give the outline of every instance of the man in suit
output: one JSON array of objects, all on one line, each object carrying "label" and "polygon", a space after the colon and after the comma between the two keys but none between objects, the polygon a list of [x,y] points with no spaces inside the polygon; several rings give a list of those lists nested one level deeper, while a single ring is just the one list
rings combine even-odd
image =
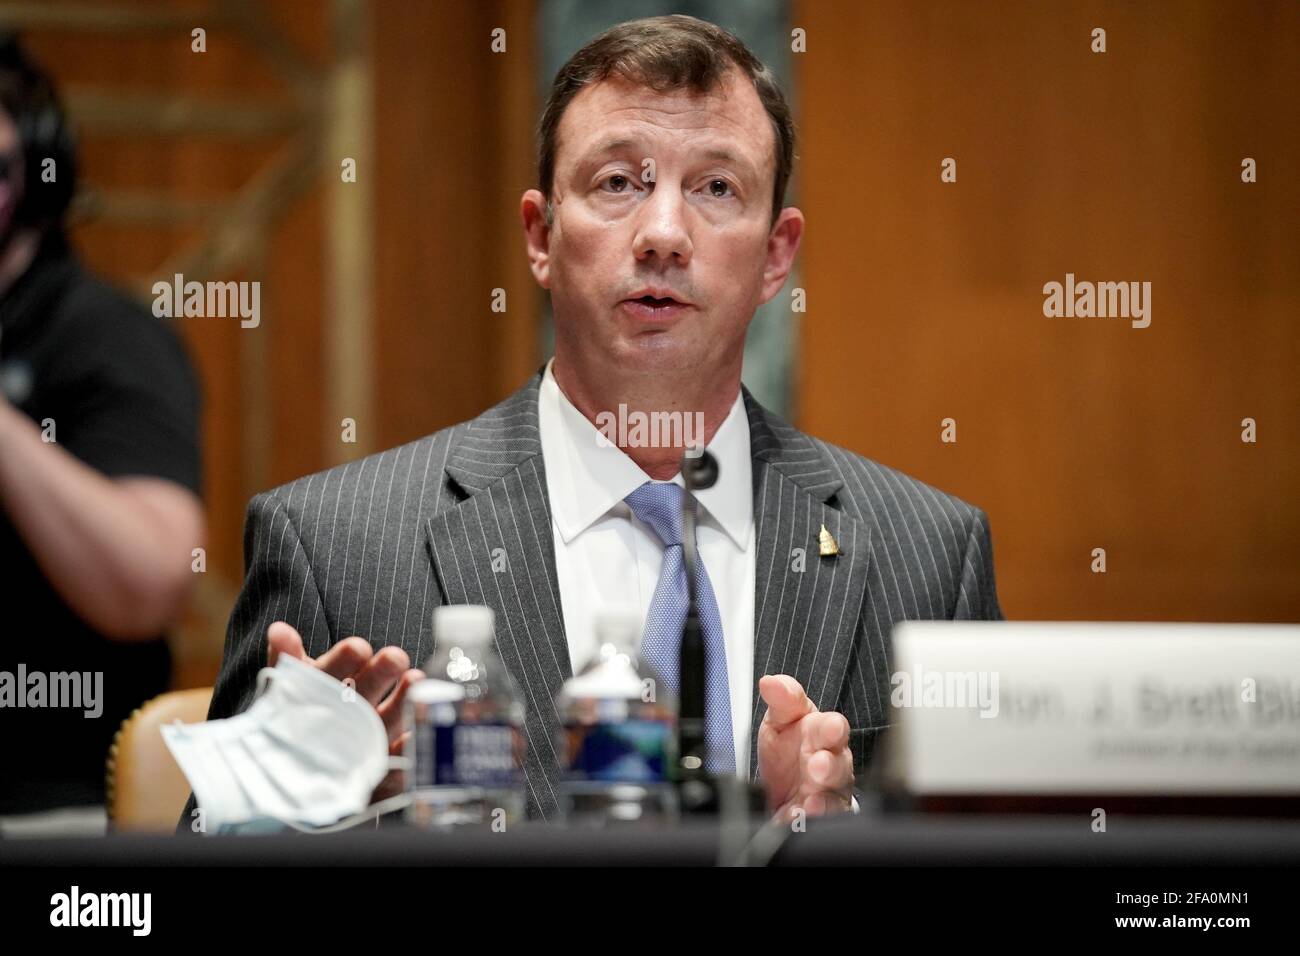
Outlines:
[{"label": "man in suit", "polygon": [[852,783],[889,718],[889,631],[904,618],[999,618],[988,524],[983,512],[894,470],[801,433],[757,404],[739,381],[746,329],[757,307],[782,290],[805,227],[800,210],[782,205],[794,152],[791,116],[772,74],[731,34],[689,17],[665,17],[622,24],[587,44],[558,73],[539,130],[540,189],[523,194],[521,212],[532,273],[552,297],[556,337],[554,359],[517,393],[476,418],[398,448],[265,492],[250,503],[245,533],[247,577],[232,617],[210,718],[229,717],[251,703],[257,671],[286,652],[313,662],[373,702],[399,747],[402,697],[432,650],[431,609],[446,603],[485,604],[496,611],[498,649],[525,695],[526,796],[532,817],[558,816],[555,694],[594,647],[589,621],[605,603],[633,604],[646,614],[646,648],[681,626],[681,535],[671,519],[682,499],[678,470],[689,430],[609,428],[611,420],[700,422],[704,442],[721,465],[718,484],[696,495],[702,575],[701,615],[710,652],[708,732],[715,767],[761,780],[774,813],[821,813],[850,808]]}]

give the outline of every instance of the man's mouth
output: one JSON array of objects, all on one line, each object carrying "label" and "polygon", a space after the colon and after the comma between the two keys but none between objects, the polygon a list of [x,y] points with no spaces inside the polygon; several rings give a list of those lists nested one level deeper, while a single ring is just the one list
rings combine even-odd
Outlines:
[{"label": "man's mouth", "polygon": [[658,322],[675,318],[685,311],[690,305],[670,295],[656,295],[647,293],[636,297],[623,300],[620,304],[624,311],[638,318]]}]

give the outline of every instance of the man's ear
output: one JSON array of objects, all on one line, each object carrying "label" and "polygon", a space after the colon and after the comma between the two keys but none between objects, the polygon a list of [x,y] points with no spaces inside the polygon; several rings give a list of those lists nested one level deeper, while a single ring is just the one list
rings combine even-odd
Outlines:
[{"label": "man's ear", "polygon": [[550,229],[545,213],[547,202],[541,192],[535,189],[529,189],[523,194],[521,202],[521,215],[526,241],[527,253],[531,270],[537,283],[544,289],[549,289],[549,251]]},{"label": "man's ear", "polygon": [[802,212],[797,207],[785,207],[780,213],[769,233],[760,303],[765,303],[774,297],[784,285],[793,265],[802,238],[805,222]]}]

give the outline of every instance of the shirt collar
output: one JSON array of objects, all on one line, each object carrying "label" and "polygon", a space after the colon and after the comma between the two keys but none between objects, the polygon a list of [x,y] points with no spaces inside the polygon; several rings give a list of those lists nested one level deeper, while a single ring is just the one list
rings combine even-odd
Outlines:
[{"label": "shirt collar", "polygon": [[[552,513],[565,544],[622,503],[626,496],[650,479],[617,445],[600,440],[600,432],[565,396],[552,374],[552,363],[548,361],[538,394],[538,423]],[[740,391],[708,447],[719,463],[719,482],[695,495],[703,510],[702,522],[713,521],[739,549],[747,548],[753,522],[753,496],[749,425]],[[680,474],[671,479],[678,485],[684,484]]]}]

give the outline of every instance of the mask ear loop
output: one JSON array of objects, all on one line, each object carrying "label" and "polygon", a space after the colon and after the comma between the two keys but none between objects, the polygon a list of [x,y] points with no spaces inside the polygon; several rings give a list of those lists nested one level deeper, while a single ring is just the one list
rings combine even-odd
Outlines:
[{"label": "mask ear loop", "polygon": [[[329,825],[317,827],[307,826],[291,820],[278,820],[283,824],[299,832],[307,834],[326,834],[346,830],[374,820],[377,826],[379,817],[386,813],[403,809],[412,802],[412,796],[408,791],[370,805],[357,813]],[[413,767],[414,761],[411,757],[390,755],[387,759],[387,768],[406,771]],[[262,676],[259,672],[259,682]]]},{"label": "mask ear loop", "polygon": [[411,794],[403,793],[378,802],[351,816],[329,825],[321,827],[309,827],[287,819],[279,821],[295,830],[307,834],[326,834],[349,829],[367,822],[373,819],[377,821],[379,816],[404,808],[412,802]]}]

